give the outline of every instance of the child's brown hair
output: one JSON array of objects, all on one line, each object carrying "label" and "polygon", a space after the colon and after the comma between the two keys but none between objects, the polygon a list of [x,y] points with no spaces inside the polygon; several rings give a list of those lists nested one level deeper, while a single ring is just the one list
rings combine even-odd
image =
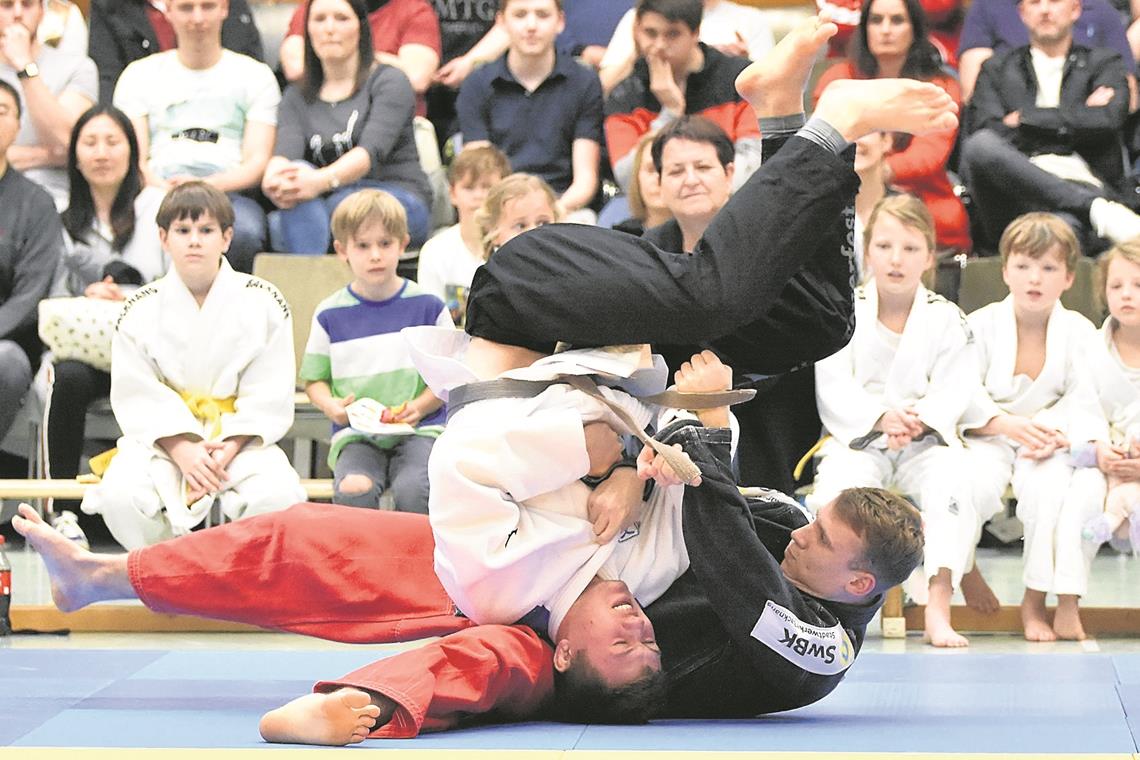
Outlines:
[{"label": "child's brown hair", "polygon": [[1043,212],[1032,212],[1018,217],[1009,224],[1003,233],[998,246],[1003,268],[1007,265],[1009,257],[1014,254],[1025,255],[1035,259],[1043,257],[1059,245],[1062,260],[1069,273],[1074,273],[1081,254],[1080,246],[1070,226],[1058,216]]},{"label": "child's brown hair", "polygon": [[922,234],[930,253],[934,254],[936,241],[934,220],[927,206],[917,197],[907,194],[887,195],[879,200],[870,214],[863,236],[864,251],[869,250],[873,230],[876,222],[881,215],[888,215],[896,219],[905,226],[914,229]]},{"label": "child's brown hair", "polygon": [[448,169],[448,183],[453,186],[469,178],[476,180],[489,176],[496,176],[496,182],[510,174],[510,165],[508,157],[499,149],[493,146],[488,145],[462,150],[454,159]]},{"label": "child's brown hair", "polygon": [[209,214],[217,221],[222,231],[232,228],[234,223],[234,213],[232,205],[225,193],[207,183],[200,181],[191,181],[179,185],[170,190],[163,199],[156,216],[156,223],[159,228],[168,231],[173,222],[187,218],[196,221],[203,215]]}]

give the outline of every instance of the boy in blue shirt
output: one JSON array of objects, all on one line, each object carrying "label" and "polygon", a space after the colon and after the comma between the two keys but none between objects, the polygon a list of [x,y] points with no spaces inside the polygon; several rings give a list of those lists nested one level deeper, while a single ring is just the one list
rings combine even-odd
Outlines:
[{"label": "boy in blue shirt", "polygon": [[[392,488],[397,510],[427,514],[428,497],[427,461],[434,441],[441,430],[447,414],[413,366],[399,330],[412,325],[454,325],[442,301],[397,274],[397,264],[409,241],[406,216],[400,203],[383,191],[367,190],[350,195],[336,209],[330,222],[337,256],[348,263],[353,275],[353,281],[324,300],[315,311],[300,373],[308,397],[334,424],[329,463],[334,473],[334,501],[341,504],[377,508],[382,491]],[[404,435],[374,435],[349,427],[347,408],[355,399],[371,398],[392,410],[386,422],[411,424],[415,432]]]}]

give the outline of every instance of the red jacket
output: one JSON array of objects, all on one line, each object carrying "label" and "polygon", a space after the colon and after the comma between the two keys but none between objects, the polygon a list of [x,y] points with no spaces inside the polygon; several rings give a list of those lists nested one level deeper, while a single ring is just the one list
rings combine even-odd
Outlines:
[{"label": "red jacket", "polygon": [[[946,170],[946,165],[957,138],[957,130],[913,137],[907,147],[888,156],[887,162],[893,174],[892,185],[921,199],[927,206],[935,221],[938,248],[969,250],[972,245],[969,233],[969,220],[964,206],[954,192]],[[827,85],[836,80],[864,78],[850,61],[841,61],[828,68],[819,80],[813,94],[813,107]],[[960,85],[953,77],[943,74],[931,80],[946,91],[961,105]]]}]

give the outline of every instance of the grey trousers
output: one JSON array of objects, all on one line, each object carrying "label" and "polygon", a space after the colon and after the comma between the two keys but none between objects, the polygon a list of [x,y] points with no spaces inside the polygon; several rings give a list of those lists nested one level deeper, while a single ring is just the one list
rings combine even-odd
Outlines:
[{"label": "grey trousers", "polygon": [[22,348],[15,342],[8,340],[0,340],[0,438],[4,437],[13,423],[32,381],[32,370],[30,361]]},{"label": "grey trousers", "polygon": [[[340,452],[334,466],[334,504],[378,509],[381,493],[391,488],[396,511],[427,514],[429,490],[427,464],[435,439],[417,435],[403,437],[392,449],[381,449],[364,442],[349,442]],[[348,475],[361,475],[371,480],[371,487],[362,493],[344,493],[341,487],[342,482]]]}]

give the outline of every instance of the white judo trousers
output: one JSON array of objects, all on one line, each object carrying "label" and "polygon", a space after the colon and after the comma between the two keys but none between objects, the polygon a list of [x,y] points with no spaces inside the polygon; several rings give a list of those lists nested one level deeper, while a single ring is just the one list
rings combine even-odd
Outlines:
[{"label": "white judo trousers", "polygon": [[[233,271],[223,258],[222,267],[201,307],[174,270],[136,293],[125,306],[113,340],[111,404],[123,434],[117,445],[118,451],[99,484],[87,492],[81,507],[87,514],[101,514],[115,539],[129,550],[187,533],[205,519],[216,497],[225,516],[235,519],[287,507],[306,498],[298,476],[277,442],[292,425],[295,370],[290,309],[275,287],[259,279]],[[227,467],[228,477],[220,491],[188,504],[186,485],[177,466],[155,441],[182,433],[217,442],[233,436],[253,436]],[[226,408],[212,420],[194,416],[185,397]]]},{"label": "white judo trousers", "polygon": [[[1017,503],[1017,515],[1025,528],[1023,581],[1027,588],[1046,593],[1085,595],[1089,570],[1096,548],[1082,539],[1082,526],[1102,510],[1106,488],[1104,476],[1094,467],[1074,467],[1069,451],[1060,451],[1042,462],[1018,456],[1018,445],[1002,436],[966,437],[966,442],[975,503],[981,511],[998,509],[1005,489],[1011,484]],[[1063,432],[1072,446],[1107,439],[1108,431],[1088,365],[1087,353],[1097,338],[1095,328],[1084,317],[1057,304],[1048,321],[1045,362],[1036,379],[1014,374],[1017,351],[1017,328],[1011,297],[970,314],[984,393],[978,395],[963,418],[963,431],[978,427],[999,414],[1014,414]]]},{"label": "white judo trousers", "polygon": [[[848,346],[816,365],[817,401],[822,421],[831,438],[824,446],[808,506],[815,512],[848,487],[876,487],[894,490],[914,500],[924,515],[925,530],[924,573],[929,580],[943,568],[949,569],[954,587],[973,564],[973,551],[983,520],[977,515],[965,470],[965,459],[957,437],[957,424],[977,383],[966,320],[956,306],[919,285],[901,336],[890,336],[878,321],[878,294],[873,280],[855,292],[856,332]],[[931,432],[898,451],[887,450],[884,437],[872,429],[884,412],[912,407]]]}]

